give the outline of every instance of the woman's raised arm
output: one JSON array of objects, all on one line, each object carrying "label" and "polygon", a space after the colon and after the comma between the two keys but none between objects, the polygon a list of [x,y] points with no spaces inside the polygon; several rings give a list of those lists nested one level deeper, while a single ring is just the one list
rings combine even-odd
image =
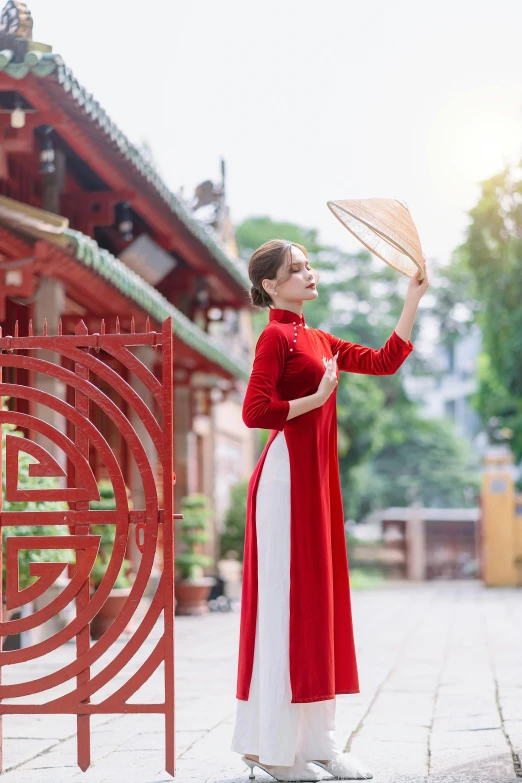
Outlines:
[{"label": "woman's raised arm", "polygon": [[396,372],[414,347],[410,341],[404,341],[394,330],[383,347],[376,349],[343,340],[319,329],[328,340],[333,354],[338,353],[337,365],[341,371],[375,375],[390,375]]},{"label": "woman's raised arm", "polygon": [[429,286],[426,260],[424,257],[425,269],[425,275],[422,281],[418,270],[410,280],[402,312],[396,327],[387,341],[380,349],[374,349],[340,339],[326,332],[322,332],[328,339],[333,354],[339,353],[338,364],[340,370],[357,373],[377,375],[388,375],[393,374],[397,371],[414,347],[409,338],[411,333],[419,302]]}]

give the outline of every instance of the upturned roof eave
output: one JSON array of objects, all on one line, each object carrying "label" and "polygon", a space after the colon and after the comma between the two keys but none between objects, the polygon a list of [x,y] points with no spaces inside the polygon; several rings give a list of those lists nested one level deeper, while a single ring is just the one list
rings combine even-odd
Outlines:
[{"label": "upturned roof eave", "polygon": [[250,284],[247,276],[239,264],[229,257],[200,222],[194,219],[140,152],[111,119],[107,113],[88,91],[76,79],[71,69],[66,66],[60,55],[35,51],[29,51],[22,62],[13,62],[11,50],[0,51],[0,70],[15,80],[21,80],[32,74],[39,78],[54,79],[62,88],[64,93],[80,107],[101,132],[110,140],[118,152],[153,188],[172,213],[207,250],[217,262],[243,290],[247,290]]}]

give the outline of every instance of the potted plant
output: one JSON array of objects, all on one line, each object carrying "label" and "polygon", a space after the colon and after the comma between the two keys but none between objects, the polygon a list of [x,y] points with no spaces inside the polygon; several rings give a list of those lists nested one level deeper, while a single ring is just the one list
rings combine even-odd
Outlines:
[{"label": "potted plant", "polygon": [[[69,549],[20,549],[18,566],[18,584],[21,591],[37,579],[30,575],[30,563],[35,562],[60,562],[69,563],[74,562],[74,552]],[[7,436],[23,437],[23,433],[13,424],[4,423],[1,428],[2,432],[2,479],[3,511],[38,511],[67,510],[67,504],[62,502],[36,501],[8,502],[5,497],[6,468],[5,464],[6,442]],[[18,466],[19,470],[18,485],[19,489],[53,489],[59,486],[57,479],[52,477],[29,477],[29,465],[35,462],[35,459],[25,452],[20,450]],[[2,527],[2,546],[5,553],[6,538],[16,536],[56,536],[68,534],[68,526],[40,525],[36,526],[11,527],[7,526]],[[2,576],[3,594],[2,613],[3,621],[17,618],[31,611],[31,607],[25,605],[7,611],[5,604],[6,578],[6,559],[2,557]],[[15,649],[23,645],[19,635],[15,634],[4,639],[3,649]],[[2,410],[8,410],[5,396],[2,405]]]},{"label": "potted plant", "polygon": [[[113,586],[105,602],[91,622],[91,637],[98,640],[115,620],[121,611],[130,593],[133,584],[129,575],[131,565],[130,561],[124,560]],[[98,588],[102,581],[109,565],[116,535],[116,526],[112,524],[105,524],[101,525],[93,525],[91,531],[101,537],[98,555],[91,571],[90,582],[94,591]],[[97,483],[100,494],[100,501],[91,501],[90,510],[114,510],[116,505],[113,487],[111,480],[101,480]],[[129,627],[125,629],[127,633],[131,633],[133,628]]]},{"label": "potted plant", "polygon": [[180,539],[186,546],[186,550],[175,557],[175,562],[181,577],[175,581],[176,606],[175,613],[179,615],[200,615],[208,613],[209,609],[207,601],[212,587],[216,581],[214,577],[205,577],[203,569],[213,564],[213,558],[201,552],[202,545],[210,538],[206,528],[212,513],[205,495],[201,493],[196,493],[183,497],[181,511],[183,518],[180,522]]}]

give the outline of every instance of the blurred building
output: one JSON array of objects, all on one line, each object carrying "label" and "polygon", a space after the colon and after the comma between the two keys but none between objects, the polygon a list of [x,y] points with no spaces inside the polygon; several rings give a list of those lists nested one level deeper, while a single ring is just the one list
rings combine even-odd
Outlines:
[{"label": "blurred building", "polygon": [[[357,527],[356,534],[359,538],[359,527],[365,541],[354,548],[352,564],[381,566],[389,577],[416,580],[477,578],[480,570],[480,533],[479,529],[480,513],[479,508],[429,508],[413,505],[409,507],[391,507],[370,513],[366,523]],[[364,535],[364,529],[368,530],[368,535]]]},{"label": "blurred building", "polygon": [[[82,318],[90,332],[100,332],[102,318],[108,331],[144,330],[148,318],[151,330],[160,330],[163,319],[174,318],[174,375],[176,511],[184,494],[199,491],[208,495],[222,520],[230,484],[250,473],[254,462],[252,433],[243,426],[240,413],[245,384],[249,375],[252,338],[248,297],[249,281],[243,264],[238,260],[223,180],[219,186],[206,182],[189,205],[170,191],[143,150],[133,145],[50,46],[32,41],[32,18],[25,4],[19,2],[6,7],[0,28],[0,323],[4,335],[27,334],[30,322],[38,335],[46,325],[49,334],[70,333]],[[118,457],[137,509],[143,506],[142,490],[124,440],[112,421],[105,421],[101,429]],[[68,393],[57,381],[13,369],[9,381],[39,387],[65,399]],[[95,477],[102,478],[104,469],[94,452],[91,457]],[[199,215],[200,206],[215,210],[210,222]],[[154,357],[141,351],[152,372],[158,372]],[[207,553],[217,555],[216,527]],[[27,408],[30,403],[14,399],[10,404]],[[119,362],[104,356],[116,369]],[[44,409],[36,415],[49,416]]]},{"label": "blurred building", "polygon": [[473,325],[468,334],[457,339],[451,347],[440,345],[435,339],[427,348],[426,352],[434,372],[428,375],[419,375],[410,373],[404,375],[404,385],[410,398],[420,403],[425,416],[435,418],[448,418],[454,422],[458,431],[476,445],[481,453],[486,443],[478,414],[471,407],[470,400],[477,387],[476,373],[478,356],[481,349],[481,333],[478,325]]}]

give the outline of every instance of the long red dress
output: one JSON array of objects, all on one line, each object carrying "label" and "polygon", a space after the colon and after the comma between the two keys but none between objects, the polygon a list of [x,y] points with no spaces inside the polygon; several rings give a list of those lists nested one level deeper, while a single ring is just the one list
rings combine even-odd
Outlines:
[{"label": "long red dress", "polygon": [[253,664],[257,608],[257,550],[255,513],[257,487],[266,454],[277,433],[284,429],[290,460],[291,494],[290,620],[289,649],[292,703],[332,699],[338,694],[360,692],[353,634],[348,567],[338,462],[336,404],[336,389],[322,406],[287,421],[290,401],[316,392],[325,370],[321,356],[329,358],[338,352],[338,368],[343,371],[376,375],[389,375],[395,373],[413,349],[412,341],[403,341],[394,330],[382,349],[374,349],[339,339],[324,331],[307,327],[304,317],[285,309],[271,308],[269,322],[258,339],[253,367],[243,405],[243,421],[248,427],[271,429],[270,436],[249,481],[247,504],[236,699],[248,700]]}]

